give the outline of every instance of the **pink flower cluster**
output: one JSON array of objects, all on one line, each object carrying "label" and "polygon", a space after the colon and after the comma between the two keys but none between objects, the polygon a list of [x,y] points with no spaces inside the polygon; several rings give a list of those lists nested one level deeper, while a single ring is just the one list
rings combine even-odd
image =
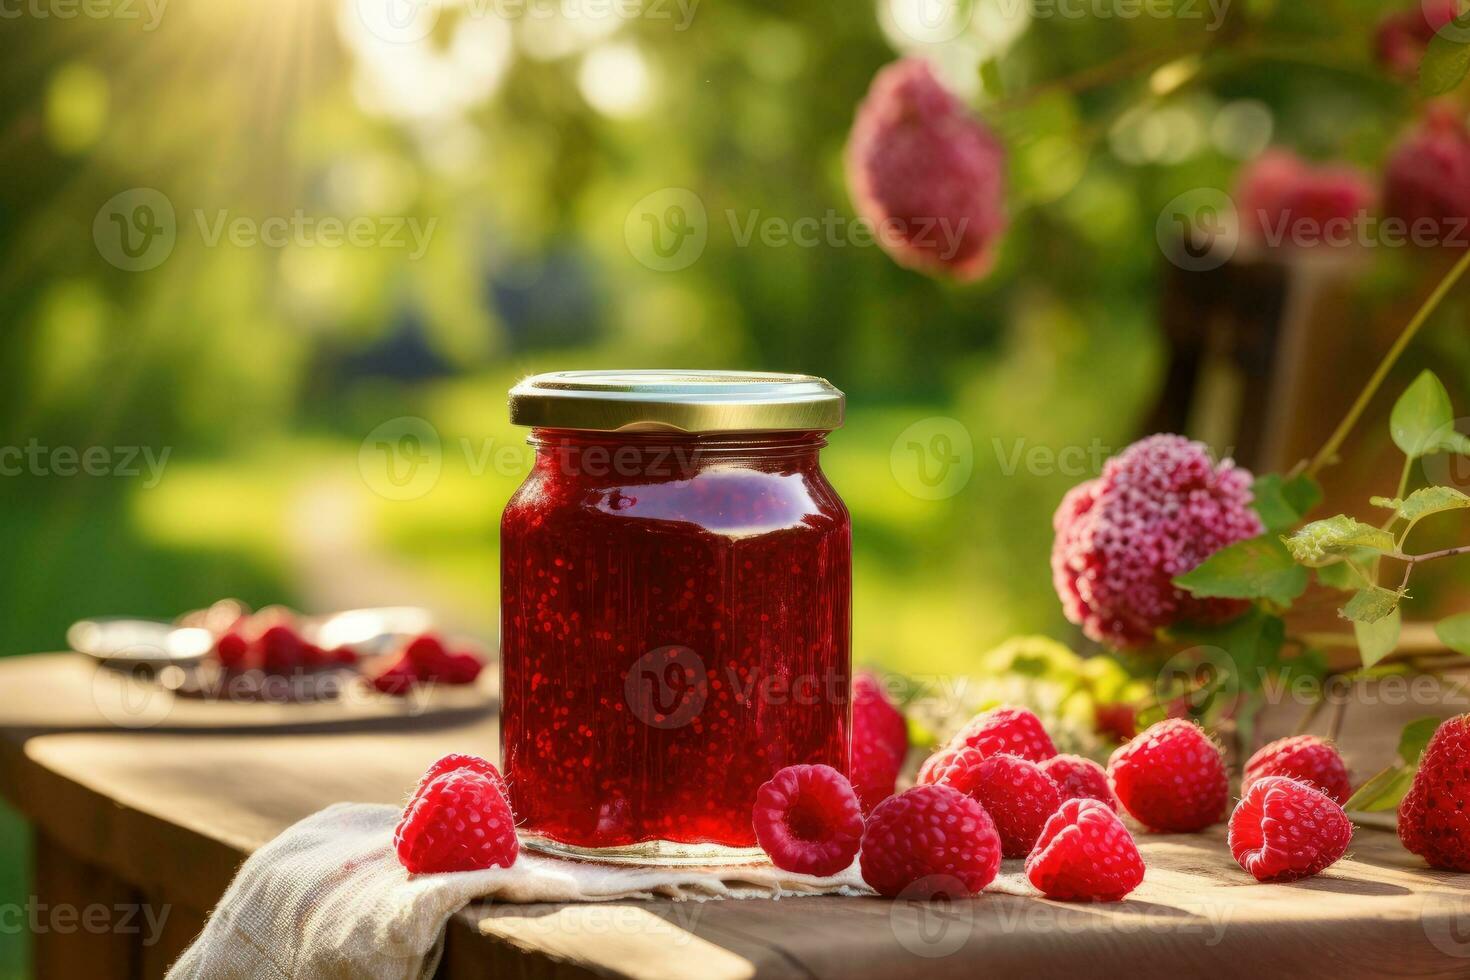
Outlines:
[{"label": "pink flower cluster", "polygon": [[926,61],[905,58],[878,72],[856,116],[846,153],[847,179],[857,212],[873,226],[876,239],[897,263],[918,270],[970,281],[984,274],[993,262],[993,246],[1007,225],[1004,203],[1004,150],[995,137],[934,77]]},{"label": "pink flower cluster", "polygon": [[1399,219],[1412,229],[1417,224],[1427,224],[1436,230],[1434,236],[1441,244],[1458,247],[1470,245],[1470,135],[1462,113],[1447,103],[1430,105],[1422,123],[1401,142],[1389,159],[1385,172],[1384,209],[1387,214]]},{"label": "pink flower cluster", "polygon": [[[1271,246],[1284,245],[1308,246],[1336,240],[1374,204],[1374,189],[1367,174],[1346,165],[1313,166],[1286,149],[1274,148],[1260,155],[1243,170],[1237,188],[1243,235]],[[1334,230],[1333,223],[1342,224],[1341,230]]]},{"label": "pink flower cluster", "polygon": [[1429,43],[1440,28],[1454,20],[1459,12],[1459,0],[1416,0],[1411,7],[1390,14],[1382,19],[1375,34],[1375,52],[1378,63],[1389,72],[1403,78],[1412,79],[1417,75],[1420,63]]},{"label": "pink flower cluster", "polygon": [[1089,638],[1121,648],[1149,643],[1158,629],[1183,620],[1217,621],[1239,613],[1245,605],[1237,600],[1199,600],[1171,584],[1172,578],[1188,571],[1225,545],[1263,533],[1262,523],[1250,507],[1252,475],[1228,460],[1215,464],[1206,446],[1177,435],[1159,434],[1142,439],[1106,463],[1100,476],[1076,487],[1066,495],[1054,517],[1055,537],[1051,559],[1055,586],[1069,620],[1080,625]]}]

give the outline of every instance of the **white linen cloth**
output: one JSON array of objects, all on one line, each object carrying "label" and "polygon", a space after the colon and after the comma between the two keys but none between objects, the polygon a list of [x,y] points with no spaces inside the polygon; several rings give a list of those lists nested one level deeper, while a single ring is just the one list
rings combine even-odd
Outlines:
[{"label": "white linen cloth", "polygon": [[698,901],[727,898],[769,898],[823,894],[870,894],[855,865],[836,877],[818,878],[785,872],[768,865],[716,867],[644,868],[561,860],[523,849],[513,868],[411,876],[400,866],[392,845],[392,831],[400,815],[399,808],[377,804],[336,804],[300,821],[252,854],[244,863],[201,933],[169,971],[168,980],[334,980],[421,980],[432,975],[441,956],[445,926],[450,917],[476,898],[508,903],[591,902],[661,898]]}]

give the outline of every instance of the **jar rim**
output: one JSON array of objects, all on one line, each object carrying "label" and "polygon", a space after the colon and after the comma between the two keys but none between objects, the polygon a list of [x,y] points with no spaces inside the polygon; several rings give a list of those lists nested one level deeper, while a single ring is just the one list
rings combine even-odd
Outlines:
[{"label": "jar rim", "polygon": [[846,396],[823,378],[808,375],[761,372],[699,370],[596,370],[555,372],[531,376],[518,383],[509,393],[510,422],[518,425],[599,431],[749,432],[795,430],[830,431],[842,426]]}]

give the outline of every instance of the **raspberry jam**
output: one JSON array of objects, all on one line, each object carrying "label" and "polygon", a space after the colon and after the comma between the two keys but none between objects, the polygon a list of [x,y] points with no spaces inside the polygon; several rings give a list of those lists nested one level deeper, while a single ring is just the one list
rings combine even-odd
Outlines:
[{"label": "raspberry jam", "polygon": [[[851,540],[848,512],[818,465],[826,430],[840,424],[841,394],[820,381],[823,403],[772,404],[795,384],[815,388],[818,379],[721,373],[695,376],[642,372],[634,375],[571,374],[532,378],[516,390],[570,377],[577,393],[598,383],[633,389],[597,419],[589,417],[587,402],[606,397],[598,387],[588,395],[512,396],[512,418],[533,424],[534,469],[507,505],[502,521],[502,753],[517,823],[529,846],[576,856],[649,863],[742,860],[758,857],[750,812],[758,787],[786,764],[819,762],[847,772],[849,735]],[[810,427],[726,432],[715,425],[770,425],[787,420]],[[537,424],[560,420],[640,427],[602,430]],[[733,388],[746,404],[717,403],[713,419],[700,407]]]}]

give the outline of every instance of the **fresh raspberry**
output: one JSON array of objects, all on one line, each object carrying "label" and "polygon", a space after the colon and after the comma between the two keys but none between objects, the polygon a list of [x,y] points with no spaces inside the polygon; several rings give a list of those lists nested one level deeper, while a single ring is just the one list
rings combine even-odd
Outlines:
[{"label": "fresh raspberry", "polygon": [[1225,807],[1229,790],[1228,777],[1219,747],[1194,723],[1180,718],[1160,721],[1114,752],[1109,763],[1109,774],[1116,796],[1126,810],[1152,831],[1164,832],[1195,832],[1218,822]]},{"label": "fresh raspberry", "polygon": [[986,756],[978,749],[965,747],[952,754],[933,774],[934,785],[947,785],[971,797],[981,804],[992,819],[1001,840],[1003,857],[1020,858],[1030,853],[1044,825],[1063,800],[1059,787],[1036,763],[1006,753]]},{"label": "fresh raspberry", "polygon": [[851,780],[865,814],[894,792],[897,779],[908,750],[907,724],[902,714],[887,698],[877,680],[870,675],[860,674],[853,680],[853,719]]},{"label": "fresh raspberry", "polygon": [[1063,800],[1078,799],[1095,799],[1116,811],[1117,803],[1108,780],[1107,771],[1100,765],[1091,759],[1075,755],[1059,755],[1040,763],[1040,769],[1056,782]]},{"label": "fresh raspberry", "polygon": [[242,671],[249,668],[250,644],[241,633],[231,630],[218,637],[215,644],[215,654],[221,666],[227,670]]},{"label": "fresh raspberry", "polygon": [[936,770],[947,764],[958,750],[953,748],[949,745],[945,744],[936,749],[920,766],[916,780],[916,785],[928,785],[933,784]]},{"label": "fresh raspberry", "polygon": [[411,663],[422,677],[434,676],[446,669],[450,655],[442,641],[436,634],[426,633],[415,637],[407,643],[401,654]]},{"label": "fresh raspberry", "polygon": [[433,778],[411,801],[395,830],[394,843],[400,862],[412,874],[475,870],[496,866],[510,867],[517,858],[519,847],[511,812],[500,789],[486,776],[471,769],[458,769]]},{"label": "fresh raspberry", "polygon": [[1005,752],[1034,762],[1040,762],[1057,754],[1055,746],[1038,717],[1027,708],[1014,706],[1001,706],[977,715],[950,741],[953,748],[970,747],[980,749],[986,756]]},{"label": "fresh raspberry", "polygon": [[256,642],[260,651],[261,665],[268,674],[287,674],[304,665],[305,644],[297,632],[289,625],[277,624],[270,627],[260,634]]},{"label": "fresh raspberry", "polygon": [[303,641],[301,645],[301,662],[307,669],[318,669],[331,665],[331,657],[328,651],[308,641]]},{"label": "fresh raspberry", "polygon": [[411,663],[401,657],[376,674],[369,678],[369,683],[381,693],[398,696],[404,695],[411,691],[418,682],[419,678]]},{"label": "fresh raspberry", "polygon": [[[863,833],[860,862],[863,879],[880,894],[891,898],[903,893],[918,897],[928,890],[954,899],[978,893],[996,877],[1001,861],[1001,842],[991,818],[977,801],[947,786],[918,786],[881,802],[872,812]],[[963,895],[948,895],[954,881]]]},{"label": "fresh raspberry", "polygon": [[1137,735],[1137,712],[1135,706],[1125,703],[1120,702],[1104,704],[1100,703],[1094,706],[1094,730],[1098,735],[1108,737],[1117,742],[1125,742]]},{"label": "fresh raspberry", "polygon": [[1250,507],[1252,475],[1229,460],[1215,463],[1207,446],[1176,435],[1159,434],[1142,439],[1107,461],[1100,476],[1069,490],[1053,517],[1055,536],[1051,559],[1054,585],[1068,619],[1080,625],[1088,638],[1118,647],[1140,646],[1152,641],[1157,630],[1185,619],[1213,622],[1237,615],[1246,608],[1242,600],[1198,599],[1173,584],[1174,577],[1188,572],[1222,547],[1263,532],[1261,520]]},{"label": "fresh raspberry", "polygon": [[1425,858],[1432,867],[1470,872],[1470,782],[1470,715],[1461,715],[1442,724],[1426,748],[1410,789],[1400,805],[1398,826],[1401,839],[1408,850]]},{"label": "fresh raspberry", "polygon": [[858,799],[849,782],[840,772],[826,765],[795,765],[784,767],[758,789],[752,813],[752,824],[759,844],[778,868],[791,872],[822,877],[836,874],[850,867],[862,841],[863,819]]},{"label": "fresh raspberry", "polygon": [[1286,882],[1316,875],[1345,855],[1352,836],[1352,825],[1341,807],[1313,786],[1282,776],[1265,776],[1252,783],[1230,818],[1228,840],[1231,851],[1239,865],[1261,882]]},{"label": "fresh raspberry", "polygon": [[482,672],[484,664],[476,654],[468,651],[462,651],[449,654],[445,663],[443,673],[443,679],[449,683],[459,685],[473,683]]},{"label": "fresh raspberry", "polygon": [[1028,880],[1046,896],[1053,899],[1119,901],[1138,886],[1144,878],[1145,866],[1131,834],[1116,813],[1105,804],[1093,799],[1072,799],[1063,803],[1047,822],[1025,866]]},{"label": "fresh raspberry", "polygon": [[410,802],[423,793],[427,786],[437,778],[447,773],[464,770],[478,773],[491,781],[509,802],[509,795],[504,779],[496,766],[482,757],[453,753],[442,757],[434,763],[430,767],[420,779],[410,798]]},{"label": "fresh raspberry", "polygon": [[985,274],[992,264],[996,245],[1005,228],[1005,150],[999,139],[935,78],[928,64],[920,58],[906,58],[878,71],[856,115],[846,151],[846,173],[855,208],[873,229],[881,247],[899,264],[931,274],[944,274],[966,282]]},{"label": "fresh raspberry", "polygon": [[1242,793],[1246,792],[1256,780],[1270,776],[1285,776],[1314,786],[1340,805],[1346,802],[1352,791],[1348,770],[1336,748],[1329,742],[1312,735],[1299,735],[1271,742],[1255,753],[1246,764],[1242,782]]},{"label": "fresh raspberry", "polygon": [[968,748],[977,750],[982,757],[1000,753],[1008,753],[1037,763],[1056,755],[1056,749],[1038,717],[1027,708],[1012,706],[1001,706],[977,715],[944,746],[939,749],[924,762],[920,769],[917,782],[921,785],[933,783],[938,770],[948,764],[959,751]]}]

